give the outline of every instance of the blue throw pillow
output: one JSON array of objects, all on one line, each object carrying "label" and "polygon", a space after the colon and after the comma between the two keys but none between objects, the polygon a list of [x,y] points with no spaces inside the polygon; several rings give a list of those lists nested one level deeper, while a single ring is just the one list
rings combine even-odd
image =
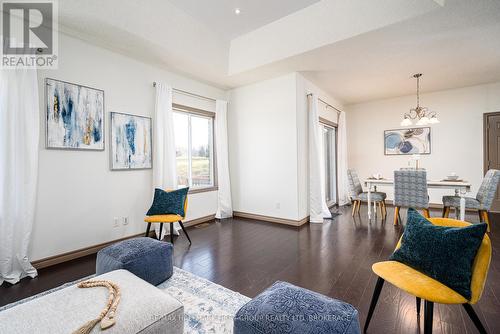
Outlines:
[{"label": "blue throw pillow", "polygon": [[434,225],[414,209],[409,208],[407,222],[402,239],[401,247],[392,254],[390,259],[403,263],[433,278],[457,292],[467,299],[471,298],[471,284],[473,263],[477,252],[481,244],[488,224],[475,224],[465,227],[447,227]]},{"label": "blue throw pillow", "polygon": [[184,208],[184,204],[189,188],[187,187],[173,191],[167,192],[161,189],[156,188],[155,190],[154,199],[151,207],[147,213],[148,216],[157,215],[161,215],[174,214],[183,217],[185,216]]}]

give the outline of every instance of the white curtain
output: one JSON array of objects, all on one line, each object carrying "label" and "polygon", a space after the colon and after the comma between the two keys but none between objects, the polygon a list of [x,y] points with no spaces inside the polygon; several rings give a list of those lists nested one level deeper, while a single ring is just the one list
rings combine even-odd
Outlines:
[{"label": "white curtain", "polygon": [[347,144],[346,123],[346,119],[345,112],[341,111],[339,115],[338,128],[338,154],[337,158],[338,164],[338,193],[339,197],[338,201],[340,206],[350,203],[349,199],[348,186],[349,188],[348,182],[347,171],[348,167],[347,154]]},{"label": "white curtain", "polygon": [[[162,83],[156,83],[156,93],[154,123],[154,141],[153,146],[154,150],[153,157],[153,188],[168,189],[173,190],[177,189],[176,161],[175,138],[173,121],[172,98],[172,87]],[[163,227],[162,238],[170,232],[169,223]],[[175,234],[179,234],[178,231],[180,227],[178,223],[174,223],[174,228]],[[157,236],[159,233],[159,224],[155,224],[155,229]]]},{"label": "white curtain", "polygon": [[0,71],[0,285],[5,281],[14,284],[26,276],[37,277],[37,270],[31,265],[28,255],[36,202],[38,166],[39,132],[39,101],[36,69],[9,69]]},{"label": "white curtain", "polygon": [[227,122],[227,101],[217,100],[216,103],[216,123],[215,127],[216,133],[215,137],[216,141],[217,170],[218,180],[218,208],[215,217],[219,219],[228,218],[233,216],[232,203],[231,196],[229,167],[228,156]]},{"label": "white curtain", "polygon": [[331,214],[327,206],[325,196],[325,173],[322,155],[322,135],[319,122],[318,107],[318,98],[316,94],[309,95],[308,131],[309,133],[309,167],[310,213],[310,223],[322,223],[324,218],[331,218]]}]

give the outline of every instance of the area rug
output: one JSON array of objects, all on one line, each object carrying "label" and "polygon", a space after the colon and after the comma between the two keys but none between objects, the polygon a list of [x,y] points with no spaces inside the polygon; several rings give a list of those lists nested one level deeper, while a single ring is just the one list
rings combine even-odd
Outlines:
[{"label": "area rug", "polygon": [[326,218],[332,220],[336,218],[336,217],[341,215],[341,213],[335,212],[330,212],[332,217],[330,218]]},{"label": "area rug", "polygon": [[236,313],[250,298],[228,289],[181,269],[174,267],[174,275],[168,280],[157,287],[180,301],[184,305],[185,317],[185,321],[184,332],[192,334],[219,333],[233,333],[233,318]]},{"label": "area rug", "polygon": [[[184,305],[185,318],[184,333],[193,334],[220,333],[232,333],[233,327],[233,318],[236,313],[250,298],[181,269],[174,266],[174,274],[170,279],[158,286],[159,289],[177,299]],[[0,307],[0,312],[7,309],[75,284],[81,281],[94,277],[94,275],[73,282],[67,283],[58,287],[2,307]]]}]

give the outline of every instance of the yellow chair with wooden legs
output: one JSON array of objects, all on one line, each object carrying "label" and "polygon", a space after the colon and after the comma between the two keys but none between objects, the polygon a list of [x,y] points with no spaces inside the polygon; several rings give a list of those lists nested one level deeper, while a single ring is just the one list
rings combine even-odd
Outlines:
[{"label": "yellow chair with wooden legs", "polygon": [[394,171],[394,205],[395,209],[394,214],[394,225],[398,225],[401,221],[399,211],[400,213],[400,208],[410,208],[421,209],[425,218],[430,218],[429,205],[429,199],[427,187],[427,182],[426,171],[421,169],[417,170],[402,169],[400,170]]},{"label": "yellow chair with wooden legs", "polygon": [[[146,216],[144,221],[148,223],[146,232],[145,236],[148,237],[150,232],[151,224],[154,223],[160,223],[159,240],[162,234],[163,224],[170,224],[170,240],[172,244],[174,243],[173,236],[174,232],[173,225],[174,223],[178,222],[186,236],[191,245],[191,240],[182,222],[186,218],[180,215],[172,214],[168,214],[166,215],[156,215]],[[186,195],[184,203],[184,213],[187,214],[188,204],[188,198]],[[167,192],[172,190],[166,190]]]},{"label": "yellow chair with wooden legs", "polygon": [[[433,308],[433,303],[450,304],[461,304],[464,308],[480,333],[486,333],[485,329],[472,306],[479,301],[483,292],[491,260],[492,252],[492,246],[489,236],[485,233],[482,243],[477,252],[472,266],[471,297],[469,300],[445,285],[430,277],[406,265],[396,261],[384,261],[373,264],[372,269],[375,274],[379,277],[376,284],[364,328],[364,332],[366,332],[373,314],[384,283],[386,281],[408,293],[416,297],[417,315],[420,313],[420,303],[423,298],[424,302],[424,333],[428,334],[432,332]],[[469,226],[470,223],[448,218],[432,218],[428,220],[435,225],[453,227],[462,227]],[[395,250],[400,249],[402,237],[400,238]]]}]

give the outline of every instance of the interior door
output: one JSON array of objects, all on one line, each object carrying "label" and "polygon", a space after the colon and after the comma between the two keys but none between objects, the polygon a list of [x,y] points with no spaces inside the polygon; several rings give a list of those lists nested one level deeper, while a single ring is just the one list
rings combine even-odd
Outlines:
[{"label": "interior door", "polygon": [[[484,172],[490,169],[500,169],[500,112],[485,114],[484,131],[485,142],[484,145],[485,149],[484,162]],[[500,211],[500,190],[497,189],[496,197],[493,203],[491,211]]]}]

